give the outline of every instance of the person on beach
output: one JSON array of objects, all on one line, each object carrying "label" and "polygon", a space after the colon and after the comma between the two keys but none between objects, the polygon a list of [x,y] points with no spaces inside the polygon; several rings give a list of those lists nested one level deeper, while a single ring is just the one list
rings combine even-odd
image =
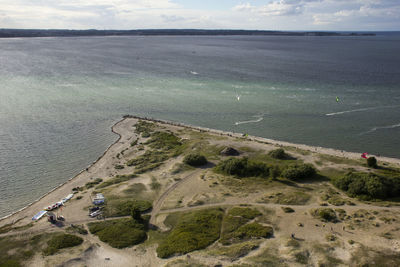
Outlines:
[{"label": "person on beach", "polygon": [[292,240],[293,239],[295,239],[295,234],[293,232],[291,235]]}]

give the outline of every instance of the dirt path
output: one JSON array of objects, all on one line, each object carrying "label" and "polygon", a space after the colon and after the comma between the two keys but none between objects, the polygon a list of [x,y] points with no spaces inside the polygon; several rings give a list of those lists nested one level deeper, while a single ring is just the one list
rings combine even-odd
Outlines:
[{"label": "dirt path", "polygon": [[200,173],[204,169],[197,169],[186,176],[177,182],[170,186],[167,190],[163,192],[159,198],[155,201],[154,202],[153,208],[151,214],[150,224],[156,225],[155,224],[156,216],[160,211],[163,204],[168,195],[180,185],[184,184],[186,182],[191,178],[194,177]]}]

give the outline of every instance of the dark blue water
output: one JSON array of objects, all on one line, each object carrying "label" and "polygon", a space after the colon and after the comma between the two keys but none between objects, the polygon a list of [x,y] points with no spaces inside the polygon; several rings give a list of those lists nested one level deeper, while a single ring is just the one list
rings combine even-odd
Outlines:
[{"label": "dark blue water", "polygon": [[98,157],[117,137],[110,132],[110,127],[125,114],[131,114],[165,119],[292,142],[395,157],[400,157],[400,34],[384,34],[373,37],[253,37],[249,36],[199,37],[121,37],[0,39],[0,216],[4,216],[37,198],[55,186],[65,181]]}]

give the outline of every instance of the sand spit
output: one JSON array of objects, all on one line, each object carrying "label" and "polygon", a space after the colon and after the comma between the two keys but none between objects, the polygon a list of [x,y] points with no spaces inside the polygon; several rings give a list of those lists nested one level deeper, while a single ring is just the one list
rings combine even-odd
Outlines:
[{"label": "sand spit", "polygon": [[[291,147],[316,153],[353,159],[360,159],[360,153],[350,152],[328,148],[311,146],[302,144],[298,144],[281,141],[249,135],[244,136],[244,134],[213,129],[176,122],[145,117],[141,117],[132,115],[124,115],[122,119],[114,124],[111,128],[112,132],[118,135],[118,139],[106,149],[104,153],[88,167],[82,170],[75,176],[71,178],[67,181],[54,188],[43,196],[17,211],[0,219],[0,226],[6,224],[15,222],[22,219],[27,223],[33,215],[51,203],[55,203],[67,195],[71,193],[73,187],[81,186],[92,178],[93,174],[98,172],[100,168],[116,154],[121,144],[124,144],[123,140],[132,138],[132,132],[128,130],[131,129],[132,123],[128,122],[131,118],[135,121],[140,120],[152,121],[157,123],[181,127],[197,131],[238,138],[246,138],[246,140],[279,146]],[[385,162],[400,165],[400,159],[387,157],[375,156],[379,162]]]}]

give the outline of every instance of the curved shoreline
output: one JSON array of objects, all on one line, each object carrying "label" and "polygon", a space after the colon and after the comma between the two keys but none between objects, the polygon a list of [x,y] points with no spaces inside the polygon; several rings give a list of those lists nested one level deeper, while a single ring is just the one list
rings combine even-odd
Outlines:
[{"label": "curved shoreline", "polygon": [[121,135],[114,130],[114,127],[119,123],[125,120],[125,118],[122,118],[111,126],[111,132],[117,135],[118,135],[118,139],[114,142],[108,146],[101,156],[100,156],[87,167],[78,172],[76,175],[70,178],[64,182],[53,188],[49,191],[40,197],[14,212],[11,213],[5,216],[0,218],[0,222],[12,216],[17,214],[22,211],[28,208],[39,201],[53,192],[66,184],[77,177],[84,172],[89,169],[105,156],[105,154],[109,151],[112,146],[120,141],[121,137]]},{"label": "curved shoreline", "polygon": [[[118,139],[110,145],[107,148],[101,155],[86,168],[81,170],[81,171],[71,178],[55,187],[37,199],[31,202],[22,208],[10,214],[0,218],[0,222],[23,211],[52,193],[56,190],[75,179],[84,172],[92,167],[103,158],[110,149],[121,140],[122,136],[117,132],[114,129],[117,125],[125,120],[130,118],[150,121],[158,123],[181,127],[202,132],[206,132],[238,138],[242,138],[244,137],[243,133],[237,133],[203,127],[171,121],[131,115],[124,115],[123,118],[118,121],[111,126],[111,132],[118,135]],[[355,159],[360,159],[360,153],[350,152],[329,148],[319,147],[302,144],[299,144],[276,140],[255,136],[248,135],[245,140],[280,146],[286,146],[304,150],[316,153],[327,154],[327,155]],[[381,161],[400,165],[400,159],[387,157],[375,156]]]},{"label": "curved shoreline", "polygon": [[[360,159],[362,152],[352,152],[330,148],[293,143],[266,138],[257,136],[247,135],[246,140],[281,146],[286,146],[309,151],[311,152],[325,154],[333,156],[355,159]],[[135,116],[136,115],[124,115],[124,118],[129,118],[140,119],[166,124],[182,127],[190,129],[198,130],[202,132],[208,132],[216,134],[239,138],[243,138],[244,134],[242,133],[225,131],[187,124],[166,120]],[[373,155],[371,154],[381,161],[400,165],[400,159],[396,158]]]}]

